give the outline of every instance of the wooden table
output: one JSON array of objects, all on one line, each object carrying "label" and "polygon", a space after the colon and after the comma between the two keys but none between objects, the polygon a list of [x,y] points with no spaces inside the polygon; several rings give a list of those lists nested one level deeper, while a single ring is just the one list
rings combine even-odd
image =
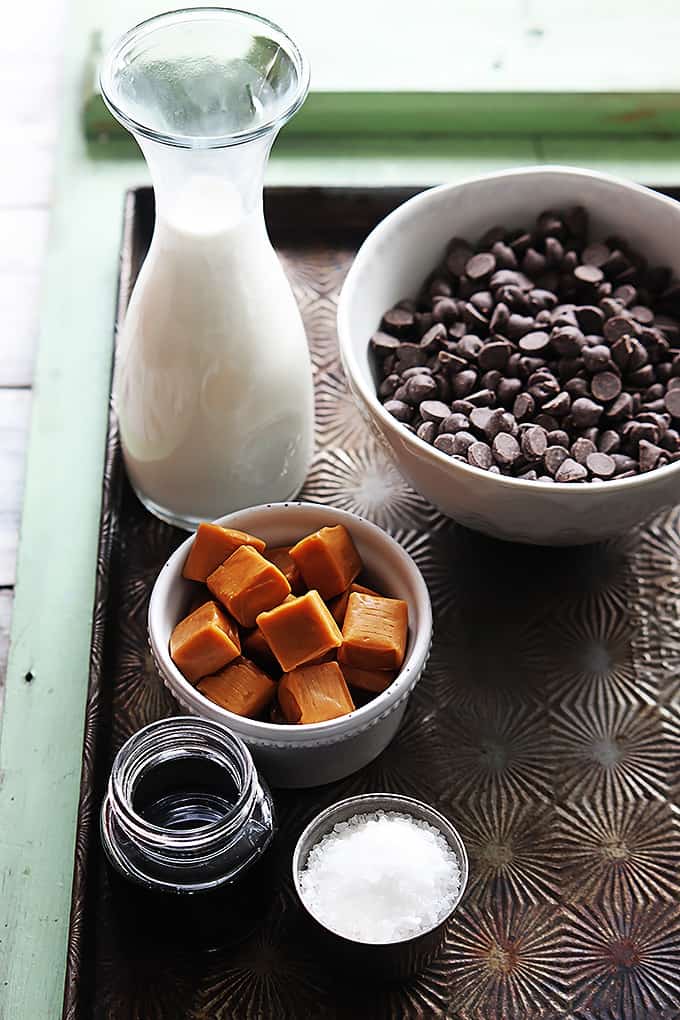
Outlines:
[{"label": "wooden table", "polygon": [[13,4],[3,11],[3,29],[0,39],[0,90],[4,98],[0,108],[0,259],[0,709],[1,711],[16,568],[16,559],[32,390],[34,355],[38,330],[41,288],[47,240],[52,171],[57,138],[63,38],[66,0],[37,0],[32,4]]}]

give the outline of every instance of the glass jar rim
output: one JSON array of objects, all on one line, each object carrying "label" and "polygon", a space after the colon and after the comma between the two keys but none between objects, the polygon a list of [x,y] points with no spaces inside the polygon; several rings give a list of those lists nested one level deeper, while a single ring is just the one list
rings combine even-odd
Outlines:
[{"label": "glass jar rim", "polygon": [[[247,747],[241,739],[219,723],[190,716],[174,716],[153,722],[134,733],[119,750],[113,762],[109,781],[108,800],[114,807],[116,816],[130,835],[135,836],[148,844],[166,848],[170,839],[176,849],[188,852],[209,850],[212,845],[223,846],[225,838],[235,835],[256,794],[256,774],[252,758]],[[149,822],[134,809],[133,799],[136,782],[128,787],[129,779],[126,768],[143,747],[144,742],[159,729],[166,729],[178,723],[180,729],[193,726],[218,738],[230,754],[238,753],[243,772],[237,799],[225,815],[214,822],[193,829],[171,830]],[[166,753],[153,766],[173,758]],[[142,769],[137,780],[144,774]]]},{"label": "glass jar rim", "polygon": [[[309,90],[310,68],[308,60],[293,39],[275,22],[261,15],[238,8],[202,6],[164,12],[146,19],[129,29],[114,42],[103,57],[99,72],[99,84],[103,100],[116,119],[133,134],[176,148],[210,150],[240,145],[265,136],[291,119],[303,104]],[[127,113],[113,97],[115,93],[113,65],[123,50],[137,37],[148,34],[174,21],[221,20],[225,16],[240,16],[280,36],[287,46],[287,52],[297,72],[297,87],[288,106],[282,111],[253,127],[218,135],[184,135],[158,131]]]}]

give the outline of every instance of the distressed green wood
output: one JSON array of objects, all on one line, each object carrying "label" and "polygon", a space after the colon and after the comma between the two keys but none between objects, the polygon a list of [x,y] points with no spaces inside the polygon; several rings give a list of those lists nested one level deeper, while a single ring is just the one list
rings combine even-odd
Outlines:
[{"label": "distressed green wood", "polygon": [[[114,145],[94,157],[81,140],[80,110],[83,44],[99,14],[87,0],[74,0],[71,46],[66,68],[63,123],[37,373],[11,649],[0,748],[0,1017],[4,1020],[51,1020],[59,1016],[63,982],[91,620],[118,249],[124,189],[148,178],[138,158],[111,159],[118,151]],[[420,140],[363,137],[333,140],[299,136],[294,144],[278,145],[268,173],[270,183],[378,184],[432,184],[510,165],[557,159],[593,164],[652,183],[680,183],[680,150],[676,141],[601,141],[578,139],[556,143],[530,137]],[[7,616],[5,598],[0,633]]]},{"label": "distressed green wood", "polygon": [[[602,136],[680,135],[680,93],[590,93],[573,91],[564,93],[450,92],[325,92],[316,90],[311,92],[302,110],[286,129],[287,141],[291,143],[303,136],[359,135],[397,137],[466,135],[473,137],[540,134],[553,137],[575,134]],[[125,135],[124,129],[111,115],[97,91],[90,91],[86,97],[83,112],[84,128],[89,139],[103,141]]]}]

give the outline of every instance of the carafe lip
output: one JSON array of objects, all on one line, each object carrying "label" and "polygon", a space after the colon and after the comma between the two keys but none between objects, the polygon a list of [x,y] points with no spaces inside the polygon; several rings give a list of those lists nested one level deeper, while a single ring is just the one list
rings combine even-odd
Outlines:
[{"label": "carafe lip", "polygon": [[[281,26],[266,17],[243,9],[217,6],[202,6],[166,11],[141,21],[115,40],[101,60],[99,75],[99,84],[103,100],[116,119],[132,133],[165,145],[179,148],[204,150],[225,148],[246,143],[262,137],[278,129],[291,119],[304,103],[309,89],[310,77],[309,62],[296,43]],[[279,113],[251,128],[220,135],[182,135],[159,131],[131,116],[114,98],[115,63],[120,54],[136,36],[150,33],[167,22],[177,21],[218,20],[226,15],[240,16],[281,37],[286,43],[289,55],[297,71],[297,87],[288,106]]]}]

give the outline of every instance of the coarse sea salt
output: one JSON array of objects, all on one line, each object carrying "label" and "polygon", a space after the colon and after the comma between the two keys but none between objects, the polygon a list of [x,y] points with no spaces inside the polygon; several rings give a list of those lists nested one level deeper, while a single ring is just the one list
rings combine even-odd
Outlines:
[{"label": "coarse sea salt", "polygon": [[311,849],[299,880],[302,899],[309,910],[321,923],[344,937],[366,943],[390,943],[410,938],[433,927],[451,911],[459,893],[461,876],[458,858],[440,831],[424,821],[404,813],[379,811],[371,814],[358,814],[337,825]]}]

